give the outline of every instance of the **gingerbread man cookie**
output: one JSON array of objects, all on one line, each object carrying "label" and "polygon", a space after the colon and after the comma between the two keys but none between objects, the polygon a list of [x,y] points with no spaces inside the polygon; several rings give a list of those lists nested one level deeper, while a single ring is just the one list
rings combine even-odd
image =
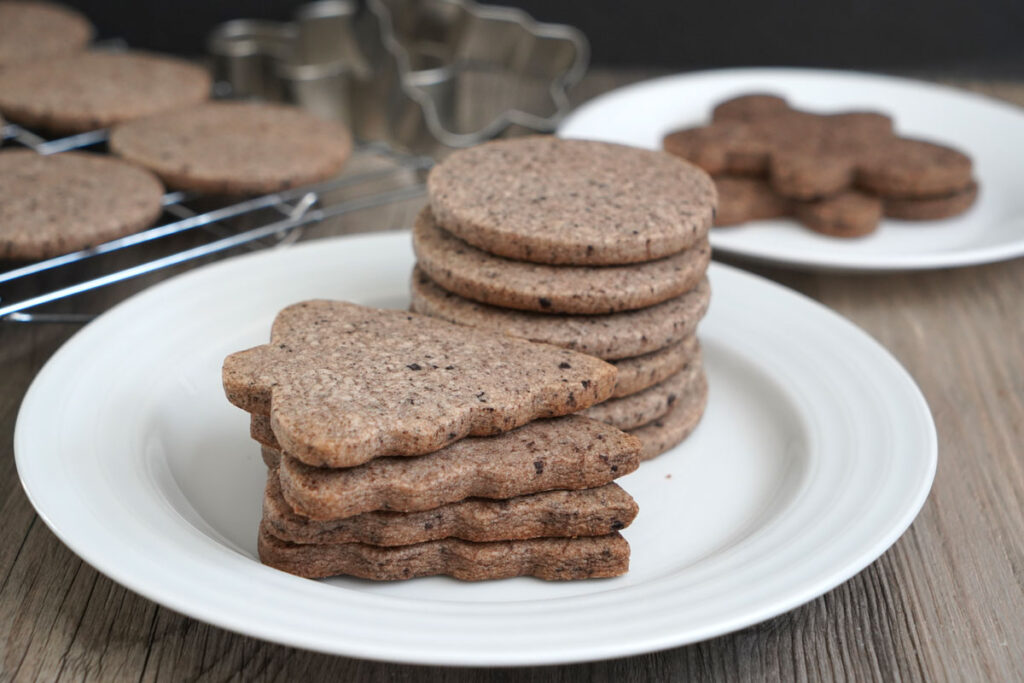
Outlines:
[{"label": "gingerbread man cookie", "polygon": [[758,94],[735,98],[719,104],[714,111],[712,124],[672,132],[662,141],[666,150],[689,160],[713,175],[749,175],[766,177],[776,194],[796,200],[816,200],[856,187],[879,196],[907,199],[928,198],[962,192],[972,185],[972,165],[969,157],[951,148],[930,142],[897,137],[888,116],[872,112],[854,112],[824,115],[796,110],[777,96]]}]

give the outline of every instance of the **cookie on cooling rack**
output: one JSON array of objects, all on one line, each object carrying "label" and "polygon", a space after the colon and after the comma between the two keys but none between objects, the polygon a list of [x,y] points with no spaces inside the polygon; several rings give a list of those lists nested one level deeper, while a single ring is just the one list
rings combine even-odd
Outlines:
[{"label": "cookie on cooling rack", "polygon": [[180,59],[141,52],[110,52],[91,50],[68,57],[25,64],[15,69],[0,69],[0,110],[12,122],[58,134],[77,133],[110,126],[117,123],[180,107],[187,107],[209,99],[211,78],[205,69]]},{"label": "cookie on cooling rack", "polygon": [[88,247],[138,231],[151,225],[161,213],[163,192],[162,184],[149,172],[119,160],[88,153],[73,152],[44,156],[30,150],[14,149],[0,151],[0,259],[37,259],[50,257]]},{"label": "cookie on cooling rack", "polygon": [[348,130],[339,123],[324,120],[299,108],[284,105],[235,102],[212,102],[119,125],[112,132],[109,145],[114,153],[154,171],[169,187],[211,194],[239,195],[269,193],[330,178],[338,173],[351,153],[352,141]]},{"label": "cookie on cooling rack", "polygon": [[35,1],[8,0],[0,3],[0,69],[31,62],[56,58],[75,53],[85,48],[93,36],[93,27],[83,15],[73,9],[52,3]]}]

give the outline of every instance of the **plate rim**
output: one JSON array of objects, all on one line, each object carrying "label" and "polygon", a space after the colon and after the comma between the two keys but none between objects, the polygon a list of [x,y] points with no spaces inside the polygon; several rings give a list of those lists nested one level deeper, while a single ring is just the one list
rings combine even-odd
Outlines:
[{"label": "plate rim", "polygon": [[[215,608],[197,609],[195,600],[165,592],[144,577],[126,576],[117,570],[115,560],[101,556],[102,551],[88,547],[88,539],[69,538],[61,526],[41,505],[39,492],[26,483],[24,465],[29,450],[24,443],[27,418],[22,417],[32,409],[57,364],[54,360],[71,354],[76,347],[72,342],[92,326],[88,326],[74,335],[50,358],[29,387],[19,410],[14,437],[16,468],[24,490],[40,518],[63,543],[84,561],[115,582],[164,607],[233,632],[309,650],[382,661],[451,666],[520,666],[575,663],[641,654],[699,641],[734,631],[788,611],[843,583],[874,561],[902,535],[914,520],[928,496],[936,472],[938,445],[934,421],[925,399],[913,378],[888,350],[849,320],[807,296],[767,279],[731,266],[715,263],[714,269],[800,299],[814,306],[820,313],[831,317],[887,357],[888,363],[914,398],[914,408],[929,426],[926,434],[927,452],[922,454],[925,470],[916,490],[905,499],[903,516],[892,524],[872,547],[858,551],[859,562],[848,564],[787,597],[712,628],[705,628],[697,638],[678,639],[670,634],[640,642],[632,641],[623,646],[608,647],[599,655],[575,652],[560,656],[529,657],[511,653],[509,659],[437,656],[406,656],[392,652],[359,650],[311,642],[300,634],[287,634],[261,624],[247,623],[243,615],[219,614]],[[273,259],[282,252],[267,251],[249,254],[204,266],[167,280],[143,291],[110,309],[101,319],[117,318],[120,310],[136,301],[156,297],[170,283],[215,272],[229,262]],[[312,248],[323,248],[325,242],[348,244],[351,240],[388,241],[408,240],[408,232],[400,232],[343,236],[312,241],[289,248],[289,252]],[[274,571],[257,565],[257,570]]]},{"label": "plate rim", "polygon": [[[560,123],[555,134],[562,138],[577,118],[607,101],[623,97],[633,90],[660,87],[685,87],[687,81],[741,78],[800,77],[816,77],[878,82],[900,87],[919,89],[933,94],[961,99],[983,107],[989,107],[1020,118],[1024,127],[1024,108],[986,94],[966,90],[949,85],[900,76],[856,70],[766,66],[762,67],[728,67],[667,74],[635,82],[604,92],[574,108]],[[901,272],[967,267],[1001,262],[1024,256],[1024,237],[1007,243],[919,255],[891,254],[871,263],[852,251],[850,256],[832,254],[825,260],[790,251],[752,251],[720,239],[723,235],[712,230],[709,235],[713,249],[745,261],[821,272],[858,273],[863,274]]]}]

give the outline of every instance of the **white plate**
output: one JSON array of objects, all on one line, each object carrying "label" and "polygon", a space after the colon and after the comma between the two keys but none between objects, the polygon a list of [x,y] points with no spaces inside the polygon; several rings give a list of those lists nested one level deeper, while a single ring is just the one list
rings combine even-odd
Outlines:
[{"label": "white plate", "polygon": [[180,613],[259,638],[325,652],[390,661],[459,665],[527,665],[613,658],[693,642],[753,624],[806,602],[848,578],[879,556],[908,526],[927,496],[936,462],[936,438],[928,407],[910,377],[884,349],[856,327],[811,300],[750,274],[716,264],[710,269],[714,300],[701,332],[712,396],[704,421],[688,441],[620,481],[642,507],[636,523],[625,531],[634,553],[627,577],[554,584],[528,578],[473,584],[437,577],[383,585],[354,579],[304,580],[261,566],[256,559],[256,533],[265,474],[244,413],[226,403],[220,384],[220,365],[226,353],[264,342],[276,310],[307,297],[335,297],[378,306],[404,307],[412,257],[408,232],[325,240],[225,261],[167,281],[121,304],[76,334],[43,368],[23,401],[15,436],[17,466],[24,486],[41,517],[71,549],[113,580]]},{"label": "white plate", "polygon": [[892,114],[899,134],[932,139],[958,147],[972,156],[981,190],[978,201],[968,212],[952,219],[931,222],[884,220],[876,233],[862,239],[844,240],[819,235],[789,220],[758,221],[749,225],[712,230],[711,242],[716,250],[748,258],[815,269],[867,271],[951,267],[993,262],[1024,255],[1024,194],[1019,190],[1024,173],[1024,110],[993,99],[942,86],[898,78],[848,72],[778,68],[753,68],[703,72],[665,77],[624,87],[591,100],[572,113],[558,129],[562,137],[600,139],[659,150],[663,135],[675,128],[705,124],[715,103],[735,95],[754,91],[780,93],[798,107],[824,112],[857,109],[874,109]]}]

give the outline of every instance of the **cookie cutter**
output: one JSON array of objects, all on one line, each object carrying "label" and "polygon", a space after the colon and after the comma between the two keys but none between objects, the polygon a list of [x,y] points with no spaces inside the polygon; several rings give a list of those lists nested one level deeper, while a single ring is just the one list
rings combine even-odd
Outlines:
[{"label": "cookie cutter", "polygon": [[[551,132],[569,108],[568,90],[582,78],[589,60],[589,44],[581,31],[568,25],[539,23],[519,9],[481,5],[469,0],[366,0],[364,6],[353,0],[322,0],[301,6],[292,22],[282,23],[243,19],[219,25],[208,40],[220,94],[291,102],[350,125],[358,139],[386,142],[410,151],[425,151],[439,144],[460,148],[480,143],[516,126],[539,132]],[[471,79],[500,91],[505,102],[497,112],[471,112],[477,104],[459,96]]]}]

